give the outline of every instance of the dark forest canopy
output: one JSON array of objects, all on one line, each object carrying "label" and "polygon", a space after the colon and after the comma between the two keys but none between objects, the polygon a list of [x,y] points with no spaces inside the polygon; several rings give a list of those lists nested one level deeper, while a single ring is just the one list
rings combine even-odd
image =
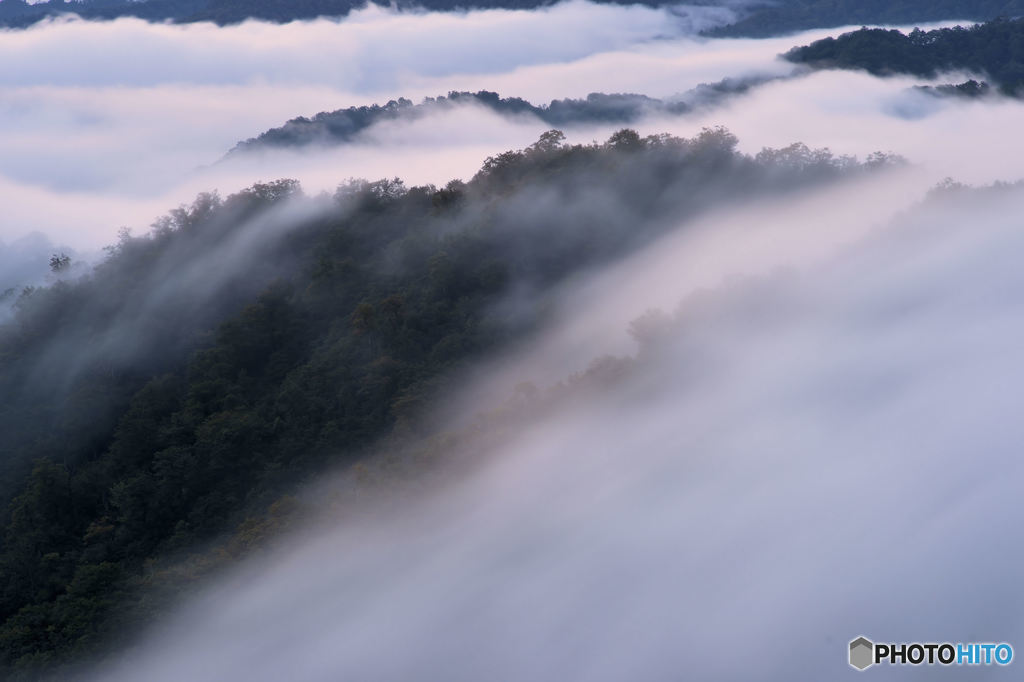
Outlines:
[{"label": "dark forest canopy", "polygon": [[383,105],[356,106],[317,114],[311,118],[298,117],[236,145],[228,154],[314,145],[335,145],[350,142],[371,126],[386,121],[410,122],[426,116],[442,113],[459,106],[477,105],[503,116],[532,116],[550,126],[561,127],[591,123],[630,124],[647,115],[679,115],[690,111],[695,107],[712,103],[724,97],[744,92],[768,79],[763,76],[737,79],[727,79],[711,84],[702,84],[684,94],[670,100],[657,99],[638,94],[615,94],[591,93],[584,99],[559,99],[538,107],[519,97],[502,98],[498,93],[488,91],[468,92],[451,92],[445,96],[425,98],[419,105],[405,98],[390,101]]},{"label": "dark forest canopy", "polygon": [[709,31],[713,36],[750,37],[769,37],[816,28],[827,28],[855,25],[893,25],[954,20],[987,21],[1002,17],[1024,17],[1024,0],[783,0],[779,2],[767,2],[733,24]]},{"label": "dark forest canopy", "polygon": [[[757,37],[780,35],[808,29],[867,24],[897,24],[958,19],[986,21],[999,16],[1024,16],[1024,0],[780,0],[755,4],[739,9],[740,19],[734,24],[710,31],[710,35]],[[31,4],[21,0],[0,0],[0,26],[19,28],[29,26],[47,17],[75,14],[87,19],[106,20],[122,17],[135,17],[151,21],[169,21],[180,23],[208,21],[223,25],[239,23],[247,19],[257,19],[279,23],[321,17],[340,17],[369,4],[368,0],[81,0],[74,1],[56,0]],[[445,11],[494,8],[529,9],[556,4],[550,0],[400,0],[396,5],[400,7]],[[658,6],[675,4],[661,0],[600,0],[617,4],[635,4]],[[699,0],[690,4],[705,5],[731,4],[714,0]],[[378,0],[379,5],[392,5]]]},{"label": "dark forest canopy", "polygon": [[0,549],[0,678],[32,679],[68,659],[118,648],[127,632],[136,631],[209,571],[242,555],[288,521],[292,493],[325,469],[365,462],[367,448],[385,438],[413,443],[432,434],[419,415],[468,362],[522,339],[544,321],[550,292],[568,278],[644,245],[681,221],[738,196],[756,198],[862,173],[896,162],[880,153],[862,163],[799,144],[750,156],[737,152],[737,139],[724,129],[706,130],[692,139],[640,135],[624,128],[603,144],[567,145],[559,131],[550,131],[528,148],[494,155],[469,182],[408,188],[399,180],[347,181],[332,195],[306,196],[294,180],[261,183],[226,198],[207,193],[156,221],[146,236],[125,232],[92,273],[21,292],[13,319],[0,328],[0,503],[5,510]]},{"label": "dark forest canopy", "polygon": [[230,153],[255,151],[260,149],[293,147],[314,144],[339,144],[350,141],[363,131],[377,123],[396,120],[409,121],[469,104],[480,105],[502,116],[533,116],[552,126],[563,126],[585,122],[630,123],[647,113],[682,113],[690,109],[682,102],[670,103],[637,94],[591,94],[585,99],[554,100],[546,106],[536,106],[518,97],[502,98],[496,93],[487,91],[471,92],[453,92],[445,96],[425,98],[419,105],[403,97],[381,105],[360,106],[319,113],[312,118],[298,117],[237,145]]},{"label": "dark forest canopy", "polygon": [[[792,50],[785,55],[788,60],[818,68],[863,69],[875,75],[907,74],[930,78],[950,70],[966,70],[985,75],[1002,93],[1019,96],[1024,93],[1024,19],[1012,20],[998,20],[965,28],[960,26],[929,31],[915,30],[907,35],[896,30],[862,29],[834,38],[827,38]],[[969,82],[960,87],[959,95],[983,95],[988,90],[983,84]]]}]

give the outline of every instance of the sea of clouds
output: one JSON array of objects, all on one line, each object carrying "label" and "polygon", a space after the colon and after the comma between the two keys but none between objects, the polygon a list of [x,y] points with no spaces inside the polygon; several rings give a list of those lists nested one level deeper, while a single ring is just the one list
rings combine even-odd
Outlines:
[{"label": "sea of clouds", "polygon": [[[258,180],[296,176],[311,191],[328,190],[349,177],[402,177],[410,184],[470,177],[489,154],[530,144],[547,126],[533,119],[512,121],[471,106],[437,118],[373,127],[351,146],[217,163],[234,144],[296,116],[408,97],[416,100],[453,91],[487,89],[539,103],[597,92],[635,92],[665,98],[726,77],[788,75],[795,70],[777,55],[829,32],[818,31],[772,40],[705,40],[696,31],[729,21],[735,13],[727,8],[593,5],[575,0],[535,11],[488,10],[445,14],[397,11],[371,6],[341,21],[323,20],[276,25],[257,22],[222,28],[207,24],[173,26],[126,19],[103,23],[61,19],[1,34],[0,62],[17,66],[0,73],[0,198],[6,207],[0,219],[0,239],[12,240],[37,231],[62,244],[86,250],[110,243],[122,225],[142,233],[156,216],[206,190],[235,191]],[[732,125],[750,150],[797,141],[864,154],[886,144],[911,155],[931,141],[929,132],[908,137],[905,110],[921,111],[946,131],[963,124],[961,107],[904,101],[905,81],[881,83],[865,77],[844,82],[813,80],[781,84],[758,92],[756,104],[682,119],[637,123],[643,131],[692,134],[708,123]],[[987,122],[960,142],[968,153],[975,145],[1024,144],[1012,140],[991,141],[994,122]],[[569,131],[572,142],[605,138],[614,125]],[[888,126],[868,143],[859,131]],[[998,116],[1007,120],[1019,112],[1007,105]]]},{"label": "sea of clouds", "polygon": [[[634,354],[627,323],[653,307],[678,317],[659,344],[639,355],[628,378],[554,406],[499,444],[459,455],[476,464],[472,473],[403,497],[377,514],[344,507],[218,582],[94,679],[207,680],[501,680],[860,679],[846,661],[847,642],[862,634],[876,641],[1021,641],[1019,577],[1024,555],[1013,538],[1024,517],[1017,502],[1024,477],[1018,450],[1024,434],[1018,414],[1024,375],[1024,277],[1015,256],[1024,245],[1018,217],[1024,207],[1024,191],[917,205],[927,186],[919,170],[903,170],[787,199],[713,213],[561,292],[558,322],[481,373],[486,377],[449,396],[453,414],[469,414],[526,379],[543,388],[605,353]],[[1006,669],[872,669],[879,679],[1005,679]]]},{"label": "sea of clouds", "polygon": [[[798,141],[852,155],[891,150],[911,160],[908,168],[781,200],[721,209],[558,293],[559,320],[449,397],[451,414],[478,408],[524,379],[551,384],[605,353],[635,354],[627,324],[650,307],[682,312],[664,347],[639,360],[632,379],[557,410],[475,459],[488,464],[449,486],[403,502],[398,513],[324,520],[257,563],[245,565],[157,627],[131,654],[102,668],[95,680],[468,680],[856,679],[846,662],[847,641],[862,634],[878,641],[1022,641],[1020,523],[1020,389],[1024,375],[1021,191],[916,207],[933,184],[947,175],[968,182],[1024,179],[1024,138],[1013,134],[1024,111],[1017,100],[937,100],[910,89],[920,81],[847,72],[798,73],[776,55],[825,31],[768,40],[704,40],[694,30],[728,20],[728,10],[598,6],[573,1],[537,11],[485,11],[446,15],[366,9],[344,20],[229,27],[57,21],[1,36],[0,60],[24,66],[1,74],[0,237],[11,238],[36,230],[84,248],[103,244],[122,223],[137,228],[200,189],[231,191],[260,179],[294,175],[316,192],[351,176],[401,176],[411,184],[471,176],[485,156],[532,142],[545,126],[467,107],[441,117],[371,128],[355,145],[214,165],[236,142],[300,114],[386,100],[484,88],[536,101],[621,90],[665,97],[726,76],[790,76],[690,116],[638,122],[639,131],[691,135],[707,125],[727,125],[748,152]],[[1006,670],[871,670],[880,679],[1004,679]],[[570,143],[602,138],[610,128],[568,130]]]}]

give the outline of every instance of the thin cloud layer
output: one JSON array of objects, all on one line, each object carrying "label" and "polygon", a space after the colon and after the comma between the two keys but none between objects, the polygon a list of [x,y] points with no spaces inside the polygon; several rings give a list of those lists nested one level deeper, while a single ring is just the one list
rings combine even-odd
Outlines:
[{"label": "thin cloud layer", "polygon": [[[344,21],[295,22],[283,26],[253,22],[225,29],[208,25],[170,26],[128,20],[100,23],[61,20],[3,34],[0,62],[20,65],[0,75],[5,94],[0,106],[0,198],[14,208],[0,220],[0,237],[13,238],[35,229],[63,239],[94,244],[109,241],[121,223],[143,228],[156,214],[212,186],[228,193],[263,177],[224,178],[194,172],[216,161],[238,141],[296,116],[390,97],[433,95],[463,74],[503,74],[530,64],[569,63],[599,52],[622,50],[652,41],[667,40],[731,18],[730,11],[719,8],[664,10],[639,7],[596,6],[576,1],[535,12],[498,10],[451,14],[401,13],[376,7],[356,12]],[[349,165],[332,182],[370,170]],[[478,164],[483,158],[476,150],[460,167]],[[387,174],[401,170],[400,157]]]},{"label": "thin cloud layer", "polygon": [[[857,72],[820,72],[804,78],[767,84],[743,98],[728,102],[727,108],[709,112],[683,126],[666,121],[665,128],[686,130],[691,125],[707,125],[713,121],[731,128],[742,140],[746,134],[765,146],[782,146],[799,139],[812,147],[830,147],[835,153],[868,154],[870,147],[898,153],[928,169],[937,180],[950,175],[964,182],[983,183],[1024,178],[1024,140],[1007,133],[1024,114],[1024,101],[1005,98],[967,100],[952,98],[942,99],[910,89],[921,81],[907,78],[879,79]],[[940,77],[936,82],[957,82],[962,73]]]},{"label": "thin cloud layer", "polygon": [[[428,150],[428,142],[391,143],[392,130],[367,134],[367,144],[382,145],[376,155],[367,145],[359,153],[316,155],[229,169],[207,169],[236,143],[296,116],[401,97],[422,98],[453,90],[488,89],[538,102],[596,92],[636,92],[664,98],[729,76],[788,74],[793,67],[775,58],[794,44],[826,35],[820,31],[784,39],[763,41],[695,39],[694,31],[730,19],[731,10],[712,7],[647,8],[570,2],[536,11],[493,10],[451,14],[401,13],[372,6],[342,21],[294,22],[283,26],[250,22],[234,27],[158,25],[127,19],[103,23],[61,20],[2,34],[0,61],[19,66],[0,75],[4,93],[0,108],[0,197],[9,208],[0,220],[0,236],[9,240],[38,229],[57,240],[93,247],[110,242],[121,224],[143,231],[153,217],[207,189],[232,192],[255,181],[290,174],[319,190],[349,176],[402,175],[410,182],[439,182],[472,173],[487,155],[531,142],[544,126],[511,126],[484,116],[477,121],[454,120],[410,128],[409,136],[439,128],[452,131]],[[607,130],[583,131],[601,137]]]},{"label": "thin cloud layer", "polygon": [[287,85],[316,84],[357,92],[388,92],[412,74],[423,76],[502,73],[528,65],[574,61],[595,53],[621,50],[652,40],[666,40],[727,22],[736,15],[730,10],[712,7],[661,9],[638,6],[594,5],[575,0],[535,11],[490,10],[455,13],[398,12],[372,5],[340,21],[321,20],[280,25],[250,21],[238,26],[220,28],[211,24],[167,25],[126,18],[111,22],[50,21],[23,31],[6,31],[0,55],[4,62],[18,60],[24,67],[5,72],[0,78],[4,86],[48,85],[63,86],[148,86],[178,83],[225,85],[258,82]]}]

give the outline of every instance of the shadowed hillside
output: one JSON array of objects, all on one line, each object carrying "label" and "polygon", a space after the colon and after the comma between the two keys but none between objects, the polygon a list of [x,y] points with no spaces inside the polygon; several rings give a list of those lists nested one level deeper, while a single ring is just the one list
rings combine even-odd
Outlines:
[{"label": "shadowed hillside", "polygon": [[[558,131],[547,132],[531,147],[490,157],[470,182],[407,188],[399,179],[344,184],[331,196],[305,197],[295,181],[264,183],[224,199],[209,193],[159,219],[146,236],[123,235],[93,273],[20,293],[14,319],[0,328],[0,497],[7,510],[0,553],[0,668],[7,679],[33,678],[69,657],[101,651],[151,619],[206,573],[246,552],[288,521],[291,493],[326,467],[359,463],[366,448],[386,437],[410,443],[432,435],[420,418],[434,399],[469,363],[527,336],[545,319],[547,298],[560,283],[587,269],[623,256],[685,220],[738,195],[755,198],[864,173],[894,161],[879,154],[864,163],[797,145],[749,156],[736,152],[736,139],[724,129],[706,130],[696,138],[642,137],[625,128],[603,144],[567,145]],[[216,540],[221,549],[182,562],[180,554]]]}]

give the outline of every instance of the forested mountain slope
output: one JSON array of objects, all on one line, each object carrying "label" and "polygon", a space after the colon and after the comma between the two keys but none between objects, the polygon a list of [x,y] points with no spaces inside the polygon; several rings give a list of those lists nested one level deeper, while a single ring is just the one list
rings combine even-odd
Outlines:
[{"label": "forested mountain slope", "polygon": [[[0,327],[0,423],[1,501],[6,510],[0,549],[0,674],[6,679],[36,679],[65,660],[116,645],[212,568],[261,540],[288,517],[289,495],[328,466],[351,465],[383,437],[414,443],[432,434],[419,418],[461,367],[530,333],[545,317],[545,300],[554,287],[590,267],[622,256],[686,219],[725,200],[780,193],[885,167],[894,160],[877,154],[864,163],[795,145],[749,157],[738,152],[734,136],[718,128],[689,139],[618,132],[604,144],[569,145],[553,130],[529,148],[488,158],[471,182],[408,188],[398,180],[344,183],[332,196],[306,197],[292,180],[260,184],[225,199],[209,193],[157,221],[147,236],[125,234],[92,273],[21,293],[13,320]],[[201,548],[220,538],[222,549],[203,554]]]},{"label": "forested mountain slope", "polygon": [[504,116],[533,116],[554,127],[593,122],[628,124],[645,114],[661,113],[676,114],[686,112],[691,108],[683,102],[668,102],[637,94],[610,94],[592,93],[585,99],[570,99],[554,100],[546,106],[536,106],[519,97],[503,98],[493,91],[451,92],[446,96],[425,98],[419,105],[403,97],[382,105],[359,106],[319,113],[311,118],[298,117],[236,145],[229,154],[276,148],[298,147],[315,144],[333,145],[348,142],[373,125],[387,121],[411,122],[423,117],[448,111],[458,106],[477,105]]},{"label": "forested mountain slope", "polygon": [[711,35],[741,37],[766,37],[815,28],[827,28],[852,25],[909,24],[950,20],[989,21],[1001,17],[1016,17],[1024,15],[1024,0],[783,0],[775,3],[767,3],[733,24],[711,31]]},{"label": "forested mountain slope", "polygon": [[468,92],[453,92],[437,97],[427,97],[418,105],[405,98],[390,101],[383,105],[355,106],[328,112],[321,112],[312,117],[298,117],[237,144],[228,155],[315,145],[338,145],[352,141],[369,128],[379,123],[390,122],[409,123],[428,116],[445,113],[462,106],[479,106],[506,117],[533,117],[553,127],[592,124],[628,124],[648,115],[681,115],[703,105],[710,105],[723,98],[748,91],[752,87],[767,80],[767,76],[723,80],[718,82],[700,85],[674,98],[664,100],[633,93],[592,93],[581,99],[564,98],[539,106],[518,97],[503,98],[497,93],[488,91]]},{"label": "forested mountain slope", "polygon": [[875,75],[908,74],[923,77],[933,77],[945,71],[965,70],[986,75],[1003,93],[1018,96],[1024,92],[1024,19],[1012,20],[998,20],[965,28],[960,26],[929,31],[915,30],[907,35],[896,30],[862,29],[834,38],[827,38],[802,47],[795,48],[785,55],[788,60],[818,68],[864,69]]}]

